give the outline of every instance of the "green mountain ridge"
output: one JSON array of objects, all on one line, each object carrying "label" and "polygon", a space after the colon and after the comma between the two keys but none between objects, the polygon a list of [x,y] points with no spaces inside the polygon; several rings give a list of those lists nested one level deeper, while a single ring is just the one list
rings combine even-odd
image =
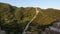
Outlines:
[{"label": "green mountain ridge", "polygon": [[[8,4],[5,4],[5,3],[0,3],[0,17],[2,18],[0,20],[4,20],[5,23],[10,23],[10,22],[13,22],[15,20],[19,21],[17,23],[24,23],[28,21],[29,22],[33,17],[36,14],[36,9],[34,7],[26,7],[25,9],[24,7],[20,7],[20,8],[18,8],[14,6],[12,6]],[[46,9],[44,10],[44,9],[38,8],[38,11],[40,11],[39,15],[36,18],[33,22],[39,23],[41,25],[43,24],[43,25],[46,25],[44,24],[46,19],[47,20],[46,24],[48,24],[49,22],[52,23],[50,22],[52,20],[52,22],[55,20],[60,19],[60,16],[59,16],[60,15],[60,10],[57,10],[57,9],[51,9],[49,8],[49,9]],[[41,12],[43,12],[41,13]],[[42,13],[44,13],[42,14]],[[50,19],[50,21],[49,20]],[[41,20],[41,21],[40,21]]]},{"label": "green mountain ridge", "polygon": [[9,34],[12,32],[15,33],[19,34],[18,33],[22,34],[22,32],[26,26],[28,22],[29,23],[30,22],[36,13],[36,8],[37,8],[37,9],[39,12],[37,16],[32,22],[29,26],[28,31],[32,31],[33,30],[39,32],[40,29],[43,30],[47,27],[51,26],[54,22],[60,20],[60,10],[55,9],[51,8],[47,9],[42,9],[38,7],[25,7],[26,8],[22,7],[19,7],[21,8],[14,6],[4,3],[0,3],[0,26],[2,30],[4,30]]}]

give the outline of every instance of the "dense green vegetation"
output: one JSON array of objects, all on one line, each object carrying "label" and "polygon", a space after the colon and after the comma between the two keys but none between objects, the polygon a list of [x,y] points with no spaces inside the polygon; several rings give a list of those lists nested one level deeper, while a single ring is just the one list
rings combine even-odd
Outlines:
[{"label": "dense green vegetation", "polygon": [[[7,33],[8,34],[21,34],[27,23],[33,18],[36,13],[36,9],[33,7],[25,7],[27,8],[22,7],[18,8],[19,7],[12,6],[8,4],[2,3],[0,3],[0,27],[1,27],[3,31],[4,29]],[[42,29],[43,30],[47,27],[53,24],[53,21],[55,21],[59,19],[60,19],[60,15],[59,17],[60,13],[60,10],[54,9],[44,9],[38,8],[39,12],[40,11],[36,18],[30,25],[28,29],[28,31],[33,31],[31,30],[38,31],[40,30],[38,29]],[[41,14],[41,12],[42,12],[42,13]]]}]

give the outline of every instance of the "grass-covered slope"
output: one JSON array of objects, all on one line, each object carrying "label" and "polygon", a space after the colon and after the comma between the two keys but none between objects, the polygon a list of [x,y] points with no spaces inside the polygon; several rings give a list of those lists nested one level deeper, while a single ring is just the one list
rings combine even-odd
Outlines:
[{"label": "grass-covered slope", "polygon": [[[9,34],[12,32],[12,34],[16,34],[17,33],[22,34],[22,32],[24,29],[27,23],[29,23],[34,16],[35,16],[36,12],[36,8],[34,7],[29,7],[23,8],[25,7],[19,7],[19,8],[15,6],[12,6],[8,4],[4,3],[0,3],[0,26],[2,29],[3,30],[4,30]],[[60,20],[60,10],[54,9],[45,9],[37,8],[37,9],[39,12],[36,18],[33,20],[28,29],[30,31],[35,30],[39,32],[40,29],[44,30],[45,28],[49,26],[55,21]]]},{"label": "grass-covered slope", "polygon": [[[8,4],[0,3],[0,20],[3,21],[5,22],[3,23],[8,23],[12,22],[15,23],[12,21],[17,20],[17,23],[25,23],[30,21],[36,13],[36,12],[35,8],[31,7],[25,7],[27,8],[20,7],[20,8],[13,6],[12,6]],[[36,18],[36,19],[32,22],[37,23],[41,25],[45,25],[49,24],[58,19],[60,19],[60,10],[52,9],[44,9],[46,10],[38,8],[38,11],[40,11]]]}]

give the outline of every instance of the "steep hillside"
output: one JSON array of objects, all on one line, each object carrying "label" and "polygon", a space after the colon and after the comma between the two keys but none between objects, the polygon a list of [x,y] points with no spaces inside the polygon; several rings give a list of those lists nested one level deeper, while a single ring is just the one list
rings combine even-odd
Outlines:
[{"label": "steep hillside", "polygon": [[[17,23],[25,23],[30,21],[36,13],[36,9],[32,7],[28,7],[24,8],[23,7],[17,8],[19,7],[12,6],[8,4],[0,3],[0,18],[2,19],[0,19],[2,22],[3,20],[5,24],[6,22],[6,24],[11,22],[14,23],[14,20],[17,20]],[[33,23],[37,23],[41,25],[47,25],[58,19],[60,19],[60,15],[59,17],[60,13],[60,10],[52,9],[44,9],[46,10],[38,8],[38,11],[40,11],[36,18],[33,22]]]},{"label": "steep hillside", "polygon": [[38,11],[40,11],[40,12],[37,17],[33,22],[37,23],[41,25],[47,25],[53,23],[55,21],[60,20],[60,16],[59,16],[60,14],[60,10],[54,9],[47,9],[43,10],[43,9]]},{"label": "steep hillside", "polygon": [[40,29],[41,30],[44,30],[45,28],[50,26],[51,25],[56,21],[60,20],[60,10],[54,9],[50,8],[52,9],[48,8],[50,9],[42,9],[37,7],[35,8],[36,7],[29,7],[23,8],[25,7],[19,7],[19,8],[15,6],[12,6],[8,4],[4,3],[0,3],[0,25],[1,29],[6,31],[7,33],[8,34],[12,33],[13,34],[13,33],[16,34],[14,33],[22,34],[22,33],[25,28],[28,22],[29,23],[31,21],[36,14],[36,9],[37,8],[37,9],[39,12],[37,16],[36,17],[29,26],[28,31],[35,31],[39,32],[39,34],[40,34]]}]

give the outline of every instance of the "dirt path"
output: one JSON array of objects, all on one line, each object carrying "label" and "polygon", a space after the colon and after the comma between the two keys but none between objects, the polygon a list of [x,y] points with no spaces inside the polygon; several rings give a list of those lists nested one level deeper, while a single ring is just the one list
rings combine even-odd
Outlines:
[{"label": "dirt path", "polygon": [[37,16],[39,12],[37,8],[36,9],[36,14],[35,15],[31,20],[26,26],[22,34],[26,34],[26,32],[25,32],[28,28],[30,24],[31,22],[32,24],[32,22]]}]

